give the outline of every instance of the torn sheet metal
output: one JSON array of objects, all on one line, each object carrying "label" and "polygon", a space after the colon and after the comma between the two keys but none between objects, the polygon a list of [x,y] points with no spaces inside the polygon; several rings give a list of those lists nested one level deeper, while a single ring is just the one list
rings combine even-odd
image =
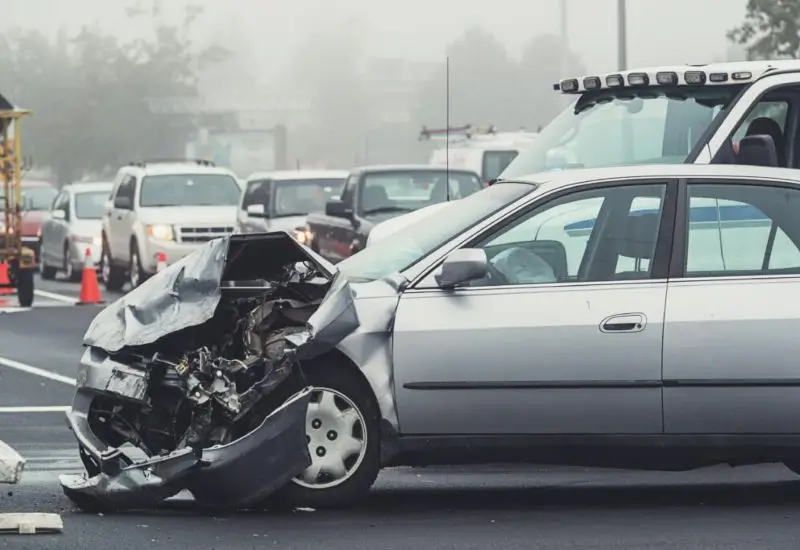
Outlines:
[{"label": "torn sheet metal", "polygon": [[202,506],[225,509],[235,509],[258,503],[311,464],[306,441],[305,422],[311,389],[306,388],[288,400],[265,419],[258,428],[230,444],[207,448],[198,453],[189,448],[124,467],[113,473],[101,472],[92,477],[77,475],[62,475],[59,479],[65,494],[83,510],[114,511],[154,506],[188,488]]},{"label": "torn sheet metal", "polygon": [[22,474],[26,462],[22,456],[11,447],[2,441],[0,441],[0,483],[7,484],[14,484],[18,483]]},{"label": "torn sheet metal", "polygon": [[113,354],[125,348],[151,344],[165,335],[204,323],[213,317],[222,296],[223,281],[235,281],[270,280],[280,276],[286,267],[299,262],[310,262],[330,280],[336,270],[331,264],[309,249],[296,242],[287,232],[277,232],[265,234],[237,234],[210,241],[200,248],[151,278],[104,309],[96,316],[84,335],[83,345],[97,347]]}]

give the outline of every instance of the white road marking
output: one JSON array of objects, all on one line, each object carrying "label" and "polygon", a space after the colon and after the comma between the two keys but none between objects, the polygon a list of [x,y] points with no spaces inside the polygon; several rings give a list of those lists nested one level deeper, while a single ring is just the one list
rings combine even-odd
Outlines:
[{"label": "white road marking", "polygon": [[42,290],[35,290],[34,294],[41,297],[46,298],[53,300],[71,304],[73,305],[77,303],[78,298]]},{"label": "white road marking", "polygon": [[76,380],[62,375],[16,361],[11,359],[0,357],[0,366],[2,366],[24,372],[69,385],[74,386],[76,385]]},{"label": "white road marking", "polygon": [[20,406],[16,407],[12,406],[0,407],[0,414],[5,413],[40,413],[63,412],[69,411],[71,407],[67,406]]}]

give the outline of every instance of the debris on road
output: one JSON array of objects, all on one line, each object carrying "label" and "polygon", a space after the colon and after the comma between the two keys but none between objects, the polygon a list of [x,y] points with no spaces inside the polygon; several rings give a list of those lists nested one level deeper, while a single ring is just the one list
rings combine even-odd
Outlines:
[{"label": "debris on road", "polygon": [[0,483],[7,484],[14,484],[18,483],[26,462],[24,458],[12,448],[1,440],[0,443]]},{"label": "debris on road", "polygon": [[[304,423],[311,393],[300,368],[301,362],[326,352],[359,326],[349,285],[330,264],[283,232],[264,234],[234,235],[213,241],[159,273],[100,312],[86,332],[75,401],[67,415],[70,427],[77,438],[86,476],[60,476],[63,491],[78,507],[92,512],[151,507],[187,488],[201,506],[217,509],[239,508],[259,503],[311,464]],[[126,443],[138,448],[148,457],[136,463],[119,448]]]},{"label": "debris on road", "polygon": [[59,514],[45,513],[0,513],[0,534],[54,534],[63,532],[63,522]]}]

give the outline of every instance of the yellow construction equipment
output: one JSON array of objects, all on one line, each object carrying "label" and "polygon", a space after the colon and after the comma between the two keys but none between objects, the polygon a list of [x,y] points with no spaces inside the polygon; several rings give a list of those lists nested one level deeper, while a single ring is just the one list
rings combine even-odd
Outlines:
[{"label": "yellow construction equipment", "polygon": [[19,305],[23,307],[32,306],[34,298],[34,277],[37,266],[34,251],[22,244],[22,219],[24,207],[21,186],[23,163],[21,143],[21,120],[31,114],[30,111],[15,108],[4,96],[0,95],[0,178],[2,182],[4,216],[2,222],[0,234],[0,297],[11,289],[16,289]]}]

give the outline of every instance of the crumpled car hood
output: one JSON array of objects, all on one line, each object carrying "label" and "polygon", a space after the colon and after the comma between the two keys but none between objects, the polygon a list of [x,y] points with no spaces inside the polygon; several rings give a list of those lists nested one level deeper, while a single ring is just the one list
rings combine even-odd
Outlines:
[{"label": "crumpled car hood", "polygon": [[[269,271],[276,275],[287,265],[306,261],[311,262],[331,279],[338,273],[332,264],[295,240],[285,231],[264,234],[237,234],[214,240],[154,276],[101,311],[92,322],[84,335],[83,344],[102,349],[109,353],[117,353],[123,349],[151,344],[162,337],[193,326],[201,325],[211,319],[220,301],[224,280],[247,277],[247,271],[252,269],[241,256],[247,253],[246,245],[261,240],[264,246],[258,249],[266,255],[258,260],[258,278],[269,280]],[[325,301],[335,288],[341,295],[339,308],[349,305],[353,311],[350,286],[342,279],[338,284],[333,284]],[[330,315],[338,316],[342,311],[334,311],[328,306],[321,309],[312,319],[316,318],[312,326],[324,327]],[[353,313],[348,333],[357,328],[357,319]]]}]

